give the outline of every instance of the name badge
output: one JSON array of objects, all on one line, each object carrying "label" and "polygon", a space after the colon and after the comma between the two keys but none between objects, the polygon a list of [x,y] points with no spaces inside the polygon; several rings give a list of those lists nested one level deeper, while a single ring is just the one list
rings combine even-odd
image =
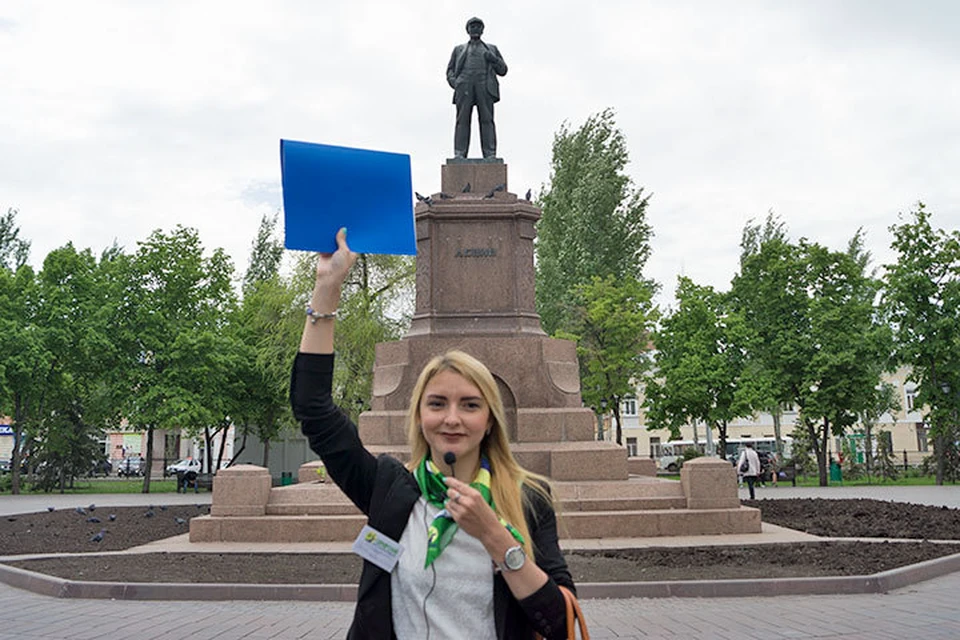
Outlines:
[{"label": "name badge", "polygon": [[401,544],[395,541],[368,525],[365,525],[354,542],[352,548],[353,552],[387,572],[392,571],[404,549]]}]

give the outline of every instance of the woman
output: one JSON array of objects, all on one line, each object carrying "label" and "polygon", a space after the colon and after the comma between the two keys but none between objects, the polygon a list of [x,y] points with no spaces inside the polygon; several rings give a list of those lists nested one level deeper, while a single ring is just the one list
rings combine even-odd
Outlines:
[{"label": "woman", "polygon": [[502,402],[494,379],[486,367],[466,353],[453,351],[433,359],[422,371],[412,394],[408,423],[411,460],[406,467],[391,456],[374,457],[361,442],[355,425],[334,405],[331,397],[335,313],[342,283],[357,256],[347,247],[345,229],[337,234],[337,251],[319,257],[314,289],[291,382],[291,402],[312,449],[320,455],[331,478],[366,516],[375,533],[399,542],[403,552],[390,571],[365,558],[355,614],[348,638],[531,638],[535,631],[548,638],[566,636],[564,599],[558,585],[575,588],[559,548],[555,514],[545,479],[521,469],[510,452]]}]

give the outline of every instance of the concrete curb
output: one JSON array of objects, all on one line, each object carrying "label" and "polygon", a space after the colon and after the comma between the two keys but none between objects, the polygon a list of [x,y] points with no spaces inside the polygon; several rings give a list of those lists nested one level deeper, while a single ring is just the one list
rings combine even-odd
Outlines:
[{"label": "concrete curb", "polygon": [[[580,599],[761,597],[795,595],[838,595],[882,593],[960,571],[960,553],[867,576],[644,582],[596,583],[579,583],[577,589]],[[0,564],[0,582],[42,595],[59,598],[101,599],[151,601],[220,601],[243,600],[266,601],[356,601],[357,585],[224,584],[214,583],[122,583],[67,580]]]}]

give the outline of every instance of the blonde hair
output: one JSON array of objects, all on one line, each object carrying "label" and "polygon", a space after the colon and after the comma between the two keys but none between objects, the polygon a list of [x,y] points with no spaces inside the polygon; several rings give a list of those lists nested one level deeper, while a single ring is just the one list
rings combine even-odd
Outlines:
[{"label": "blonde hair", "polygon": [[460,350],[451,350],[430,360],[422,370],[412,392],[408,414],[408,439],[411,449],[411,459],[407,466],[411,470],[416,469],[430,453],[429,446],[422,432],[421,425],[420,404],[427,385],[434,376],[445,371],[451,371],[461,376],[478,388],[490,411],[490,429],[481,444],[482,455],[486,455],[491,465],[491,491],[496,513],[522,533],[526,553],[531,557],[535,557],[535,552],[524,513],[525,504],[529,499],[520,487],[529,487],[552,504],[552,499],[548,491],[549,482],[545,477],[526,470],[518,464],[510,449],[504,405],[497,383],[488,368],[476,358]]}]

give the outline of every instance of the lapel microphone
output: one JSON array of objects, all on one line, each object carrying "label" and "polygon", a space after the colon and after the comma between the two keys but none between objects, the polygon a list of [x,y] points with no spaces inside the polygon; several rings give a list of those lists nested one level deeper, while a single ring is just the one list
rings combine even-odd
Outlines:
[{"label": "lapel microphone", "polygon": [[451,475],[455,477],[454,465],[456,461],[456,456],[453,452],[449,451],[443,454],[443,459],[446,464],[450,466],[451,471]]}]

